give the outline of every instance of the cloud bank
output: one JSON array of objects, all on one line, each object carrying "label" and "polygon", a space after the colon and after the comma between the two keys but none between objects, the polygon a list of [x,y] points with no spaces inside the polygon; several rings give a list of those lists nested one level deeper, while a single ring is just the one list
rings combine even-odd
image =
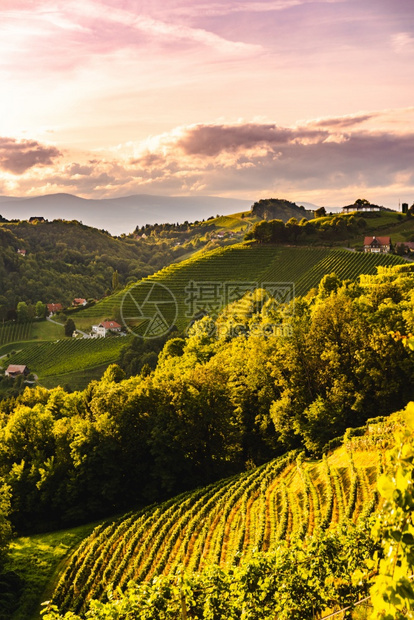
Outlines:
[{"label": "cloud bank", "polygon": [[0,137],[0,169],[7,172],[17,175],[21,175],[32,168],[42,166],[49,166],[53,164],[55,159],[61,155],[60,151],[54,146],[45,146],[34,140],[17,140],[13,138]]},{"label": "cloud bank", "polygon": [[35,141],[17,141],[5,138],[0,140],[0,166],[7,174],[0,177],[1,194],[28,195],[65,191],[88,197],[102,198],[139,193],[180,195],[203,194],[252,198],[269,195],[318,199],[334,204],[348,193],[351,200],[356,192],[385,203],[398,195],[405,201],[414,201],[414,131],[407,131],[408,126],[414,127],[414,107],[396,112],[361,113],[350,116],[318,119],[287,127],[273,123],[251,122],[200,124],[180,127],[142,142],[122,145],[111,151],[79,154],[61,153],[54,147],[42,145]]}]

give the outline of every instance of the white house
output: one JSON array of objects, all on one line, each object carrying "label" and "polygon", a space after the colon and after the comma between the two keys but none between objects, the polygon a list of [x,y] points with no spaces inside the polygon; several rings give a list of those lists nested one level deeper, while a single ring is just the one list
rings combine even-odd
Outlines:
[{"label": "white house", "polygon": [[106,337],[107,332],[120,333],[122,328],[120,324],[115,321],[111,320],[106,320],[97,325],[92,325],[92,331],[96,336],[101,337]]}]

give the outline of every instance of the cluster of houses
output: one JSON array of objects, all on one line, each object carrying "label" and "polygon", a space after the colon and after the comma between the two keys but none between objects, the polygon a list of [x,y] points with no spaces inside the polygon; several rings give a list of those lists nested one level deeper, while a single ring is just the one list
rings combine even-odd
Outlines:
[{"label": "cluster of houses", "polygon": [[[90,336],[95,338],[98,337],[105,337],[110,334],[115,334],[122,335],[122,326],[114,320],[106,319],[98,324],[92,326],[92,331]],[[46,305],[49,316],[65,310],[61,303],[50,303]],[[72,303],[72,307],[83,307],[87,305],[87,300],[83,298],[75,298]]]},{"label": "cluster of houses", "polygon": [[[50,304],[46,304],[48,313],[50,315],[55,314],[64,310],[63,304],[59,303],[48,303]],[[85,307],[87,304],[87,300],[83,298],[75,298],[72,303],[72,307]]]}]

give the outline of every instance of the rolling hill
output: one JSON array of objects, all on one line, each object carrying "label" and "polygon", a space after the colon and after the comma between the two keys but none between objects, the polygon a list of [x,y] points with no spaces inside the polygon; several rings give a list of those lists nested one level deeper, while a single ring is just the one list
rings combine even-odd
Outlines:
[{"label": "rolling hill", "polygon": [[[377,266],[388,266],[405,263],[404,259],[393,255],[383,254],[363,254],[342,249],[312,248],[243,244],[237,244],[192,257],[180,263],[171,265],[142,281],[103,300],[94,306],[79,312],[78,319],[83,324],[101,320],[112,313],[115,306],[126,317],[137,316],[136,302],[141,305],[141,290],[148,291],[150,284],[161,285],[169,292],[176,303],[176,308],[172,305],[165,317],[166,323],[172,325],[174,321],[179,330],[185,329],[194,316],[203,312],[216,314],[226,305],[235,299],[229,297],[229,285],[234,285],[231,293],[238,291],[240,297],[247,290],[269,285],[293,283],[296,295],[304,295],[312,288],[317,286],[325,274],[335,272],[339,278],[355,280],[360,274],[375,274]],[[207,286],[210,295],[209,299],[199,299],[203,294],[203,286]],[[137,333],[136,321],[130,325],[132,332]],[[128,317],[124,320],[128,325]]]},{"label": "rolling hill", "polygon": [[393,443],[393,432],[403,424],[398,414],[388,419],[368,422],[367,427],[347,433],[342,445],[318,461],[305,460],[302,454],[290,453],[263,466],[151,507],[124,516],[107,525],[101,525],[79,545],[61,575],[52,599],[63,609],[84,612],[90,598],[102,598],[109,587],[125,589],[129,581],[150,581],[158,575],[179,573],[183,566],[189,573],[202,572],[215,564],[225,570],[255,553],[274,551],[282,541],[293,544],[299,540],[308,540],[319,532],[334,529],[340,524],[362,522],[379,506],[376,485],[377,474],[384,469],[383,449]]},{"label": "rolling hill", "polygon": [[117,361],[120,351],[127,343],[130,338],[110,338],[86,339],[68,339],[32,344],[9,358],[7,363],[28,365],[31,371],[38,375],[39,379],[46,377],[53,377],[57,375],[64,375],[80,369],[84,371]]}]

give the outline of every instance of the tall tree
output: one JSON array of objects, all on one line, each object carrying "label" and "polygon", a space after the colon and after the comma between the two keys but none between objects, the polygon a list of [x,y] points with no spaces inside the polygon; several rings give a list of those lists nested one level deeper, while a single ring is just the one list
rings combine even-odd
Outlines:
[{"label": "tall tree", "polygon": [[70,337],[72,337],[74,330],[75,332],[76,327],[74,322],[73,319],[69,318],[65,321],[64,328],[65,336]]}]

